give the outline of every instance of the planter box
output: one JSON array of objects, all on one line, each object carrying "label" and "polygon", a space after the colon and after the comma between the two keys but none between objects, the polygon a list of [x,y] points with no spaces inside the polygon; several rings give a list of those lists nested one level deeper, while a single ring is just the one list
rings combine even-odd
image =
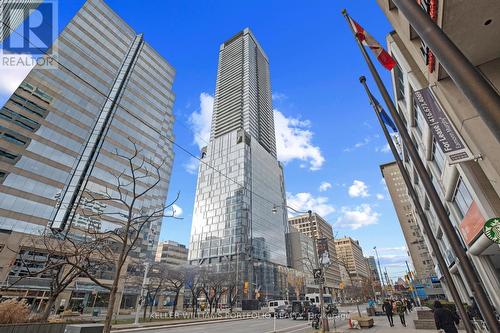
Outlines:
[{"label": "planter box", "polygon": [[374,323],[374,322],[373,318],[365,316],[351,316],[351,319],[354,320],[358,321],[359,324],[361,328],[369,328],[373,327]]},{"label": "planter box", "polygon": [[23,324],[14,324],[0,325],[0,332],[5,333],[64,333],[66,325],[65,323],[27,323]]},{"label": "planter box", "polygon": [[434,315],[432,311],[430,310],[417,310],[417,317],[420,321],[420,319],[427,320],[425,319],[430,319],[434,320]]}]

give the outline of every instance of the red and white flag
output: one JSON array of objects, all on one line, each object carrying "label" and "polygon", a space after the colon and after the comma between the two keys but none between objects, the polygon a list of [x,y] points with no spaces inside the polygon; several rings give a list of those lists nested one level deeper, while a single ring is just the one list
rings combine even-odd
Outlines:
[{"label": "red and white flag", "polygon": [[375,55],[379,61],[386,69],[391,70],[396,64],[396,62],[384,48],[369,34],[355,21],[349,16],[349,20],[351,25],[354,30],[359,41],[364,45],[369,47]]}]

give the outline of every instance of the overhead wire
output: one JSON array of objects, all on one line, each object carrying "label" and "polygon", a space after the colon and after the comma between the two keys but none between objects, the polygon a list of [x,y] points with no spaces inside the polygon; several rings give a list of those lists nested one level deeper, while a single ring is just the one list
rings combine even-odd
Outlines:
[{"label": "overhead wire", "polygon": [[[202,159],[189,151],[188,149],[177,143],[170,137],[159,133],[160,137],[165,138],[175,146],[185,153],[216,172],[220,175],[246,190],[250,193],[271,204],[275,207],[277,206],[282,207],[284,206],[296,211],[301,211],[283,203],[276,203],[255,192],[251,189],[230,177],[218,169],[202,160]],[[48,52],[43,50],[36,46],[26,37],[10,27],[4,20],[0,20],[1,23],[13,33],[17,34],[31,45],[31,46],[42,54],[50,58],[75,77],[83,82],[92,89],[107,100],[112,101],[106,94],[102,92],[96,87],[85,79],[80,75],[54,57],[48,54]],[[115,106],[121,108],[132,116],[136,118],[133,113],[118,102]],[[91,58],[90,55],[73,42],[72,45],[84,54]],[[210,144],[200,136],[198,137],[208,144]]]}]

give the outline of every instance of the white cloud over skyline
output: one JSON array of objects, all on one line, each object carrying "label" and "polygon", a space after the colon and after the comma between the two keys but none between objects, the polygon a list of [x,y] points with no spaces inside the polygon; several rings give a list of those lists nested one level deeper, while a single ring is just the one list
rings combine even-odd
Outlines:
[{"label": "white cloud over skyline", "polygon": [[312,144],[313,132],[309,130],[310,125],[310,121],[290,117],[289,119],[279,111],[275,109],[274,112],[274,118],[276,139],[276,143],[278,159],[284,163],[286,163],[295,159],[309,163],[309,169],[314,171],[321,169],[325,160],[319,147]]},{"label": "white cloud over skyline", "polygon": [[327,201],[329,201],[328,197],[320,196],[316,197],[310,193],[306,192],[302,192],[297,194],[287,193],[287,204],[297,210],[302,211],[306,211],[311,210],[316,213],[324,217],[334,212],[335,212],[335,207]]},{"label": "white cloud over skyline", "polygon": [[372,206],[368,204],[362,204],[353,208],[349,207],[342,207],[340,211],[340,216],[335,223],[338,228],[356,230],[362,227],[370,225],[377,224],[380,216],[380,214],[373,210]]},{"label": "white cloud over skyline", "polygon": [[189,118],[188,122],[193,132],[194,137],[193,139],[200,149],[206,145],[210,138],[211,124],[213,111],[213,107],[214,97],[208,93],[202,92],[200,95],[200,106],[199,110],[192,113]]},{"label": "white cloud over skyline", "polygon": [[367,197],[369,196],[368,187],[363,181],[359,180],[354,180],[352,185],[348,188],[348,193],[350,197]]},{"label": "white cloud over skyline", "polygon": [[332,184],[328,182],[324,181],[320,184],[320,185],[318,189],[320,192],[324,192],[331,188],[332,188]]}]

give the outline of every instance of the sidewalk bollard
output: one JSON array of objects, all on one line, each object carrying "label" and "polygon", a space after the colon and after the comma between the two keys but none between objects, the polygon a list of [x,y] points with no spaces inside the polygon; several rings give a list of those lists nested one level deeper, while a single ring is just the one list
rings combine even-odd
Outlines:
[{"label": "sidewalk bollard", "polygon": [[274,318],[273,323],[273,332],[275,333],[276,331],[276,314],[272,317]]}]

